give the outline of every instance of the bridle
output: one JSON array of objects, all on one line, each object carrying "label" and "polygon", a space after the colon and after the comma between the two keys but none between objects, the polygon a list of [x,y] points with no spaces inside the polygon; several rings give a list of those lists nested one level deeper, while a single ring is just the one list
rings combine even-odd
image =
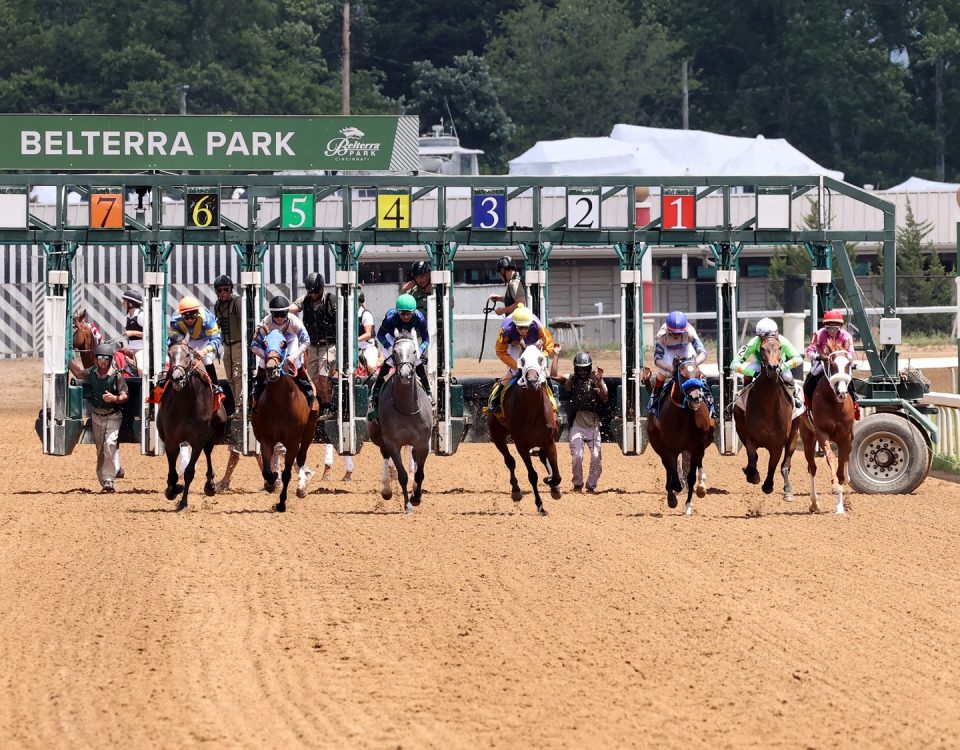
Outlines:
[{"label": "bridle", "polygon": [[[674,382],[683,394],[684,398],[682,402],[673,401],[676,406],[695,411],[705,402],[704,390],[707,386],[702,379],[699,369],[692,359],[683,359],[677,361],[674,372]],[[687,377],[682,377],[682,373],[685,369],[691,372]]]},{"label": "bridle", "polygon": [[[535,346],[528,346],[521,355],[518,365],[518,369],[521,374],[518,383],[521,387],[526,388],[538,389],[543,386],[546,381],[546,369],[542,352]],[[534,362],[528,363],[526,358],[528,353],[531,348],[535,349],[537,358]],[[535,374],[535,378],[530,377],[531,373]]]},{"label": "bridle", "polygon": [[[848,394],[852,378],[850,371],[852,364],[849,359],[849,353],[843,350],[836,350],[829,353],[825,359],[823,364],[827,380],[836,397],[838,402],[842,402]],[[838,360],[843,361],[843,365],[839,364]]]},{"label": "bridle", "polygon": [[[417,360],[417,340],[405,336],[401,336],[395,340],[392,355],[392,360],[395,372],[395,377],[399,380],[399,384],[412,390],[417,388],[415,379]],[[398,404],[394,402],[394,407],[398,413],[408,417],[420,413],[419,398],[413,397],[417,408],[411,412],[400,411]]]},{"label": "bridle", "polygon": [[770,378],[777,378],[779,375],[780,364],[778,356],[778,361],[774,362],[767,362],[766,359],[767,350],[766,349],[767,341],[772,340],[776,343],[778,355],[780,351],[779,342],[777,338],[771,335],[764,338],[760,346],[761,356],[761,364],[764,375]]},{"label": "bridle", "polygon": [[[189,376],[195,372],[198,356],[192,349],[183,344],[179,344],[175,347],[182,347],[186,349],[187,355],[176,355],[176,363],[174,363],[174,356],[171,356],[171,365],[168,377],[175,390],[179,391],[183,389]],[[185,365],[183,362],[184,356],[189,359]]]}]

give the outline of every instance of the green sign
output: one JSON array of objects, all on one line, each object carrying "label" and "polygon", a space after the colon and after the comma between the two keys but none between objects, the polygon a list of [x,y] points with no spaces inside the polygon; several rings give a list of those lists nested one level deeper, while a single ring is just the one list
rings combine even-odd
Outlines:
[{"label": "green sign", "polygon": [[313,193],[283,193],[281,199],[281,229],[315,229],[315,202]]},{"label": "green sign", "polygon": [[419,169],[418,145],[419,123],[418,116],[214,116],[120,115],[0,115],[0,169],[50,171],[76,170],[93,171],[158,169],[163,170],[217,170],[260,171],[309,170],[369,170],[411,173]]}]

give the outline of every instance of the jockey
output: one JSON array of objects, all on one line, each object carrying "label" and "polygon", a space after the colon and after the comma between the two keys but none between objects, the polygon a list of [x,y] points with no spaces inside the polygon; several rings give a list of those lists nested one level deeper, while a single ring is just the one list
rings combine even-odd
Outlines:
[{"label": "jockey", "polygon": [[411,294],[403,293],[398,296],[394,308],[387,312],[377,332],[377,338],[383,350],[384,359],[378,371],[371,393],[368,419],[376,419],[379,396],[384,384],[384,380],[392,365],[392,348],[399,335],[415,332],[419,342],[420,359],[416,367],[416,373],[421,384],[434,406],[436,402],[431,390],[425,367],[430,340],[426,317],[417,308],[417,301]]},{"label": "jockey", "polygon": [[[814,391],[824,372],[822,358],[826,358],[831,352],[839,350],[846,351],[851,361],[855,359],[855,353],[853,339],[850,333],[845,330],[843,313],[838,309],[833,309],[824,314],[823,325],[814,335],[805,352],[808,359],[811,363],[811,369],[804,383],[803,388],[807,403],[812,403]],[[857,395],[851,390],[854,400]]]},{"label": "jockey", "polygon": [[[215,358],[219,356],[222,345],[221,335],[214,314],[205,308],[195,297],[185,296],[179,302],[177,314],[169,322],[167,346],[180,342],[184,343],[200,354],[215,394],[222,393],[214,365]],[[157,386],[162,385],[167,376],[165,371],[158,379]]]},{"label": "jockey", "polygon": [[507,373],[495,384],[490,397],[489,409],[495,412],[500,410],[500,400],[505,386],[518,377],[518,360],[527,346],[538,344],[547,356],[555,354],[556,346],[548,328],[520,301],[513,312],[501,325],[496,344],[496,352],[499,359],[509,368]]},{"label": "jockey", "polygon": [[756,335],[744,346],[737,353],[730,366],[736,373],[744,376],[745,386],[750,384],[761,368],[760,347],[763,340],[768,337],[777,337],[781,348],[780,381],[794,393],[794,399],[795,407],[800,409],[803,405],[796,393],[796,385],[791,369],[803,363],[802,358],[790,341],[780,334],[776,322],[769,318],[762,318],[757,322],[755,330]]},{"label": "jockey", "polygon": [[[686,314],[681,311],[673,311],[668,314],[665,322],[661,327],[655,337],[654,364],[656,372],[656,377],[647,408],[648,413],[654,413],[665,381],[673,375],[675,359],[694,359],[696,366],[702,364],[708,357],[707,351],[695,329],[688,321]],[[712,409],[712,399],[710,403]]]},{"label": "jockey", "polygon": [[268,312],[258,325],[250,347],[257,358],[258,365],[255,380],[254,391],[251,398],[251,413],[255,413],[256,404],[265,387],[266,372],[265,367],[266,352],[264,346],[267,334],[274,330],[281,332],[286,340],[286,359],[296,367],[294,382],[300,387],[306,397],[308,405],[312,409],[315,398],[312,382],[305,368],[304,358],[309,350],[310,338],[304,325],[299,317],[289,312],[291,302],[282,295],[270,299]]}]

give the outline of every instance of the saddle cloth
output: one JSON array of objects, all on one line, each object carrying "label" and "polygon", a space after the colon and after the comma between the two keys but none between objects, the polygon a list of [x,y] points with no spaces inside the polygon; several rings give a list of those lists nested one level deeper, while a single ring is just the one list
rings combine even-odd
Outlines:
[{"label": "saddle cloth", "polygon": [[[505,386],[497,381],[488,398],[487,406],[484,408],[484,412],[493,411],[495,417],[502,420],[504,416],[503,408],[504,398],[509,388],[513,387],[518,381],[520,377],[513,377]],[[559,405],[556,391],[557,385],[552,380],[548,380],[549,387],[547,390],[550,401],[555,413],[559,414]],[[492,409],[493,400],[498,388],[501,388],[500,402],[497,409]]]},{"label": "saddle cloth", "polygon": [[[794,419],[803,414],[806,410],[803,405],[804,397],[801,383],[795,381],[793,392],[785,385],[781,384],[781,386],[788,396],[794,399],[794,405],[799,401],[801,405],[794,408],[792,416]],[[749,395],[756,380],[754,380],[740,391],[733,404],[746,412],[746,407]]]}]

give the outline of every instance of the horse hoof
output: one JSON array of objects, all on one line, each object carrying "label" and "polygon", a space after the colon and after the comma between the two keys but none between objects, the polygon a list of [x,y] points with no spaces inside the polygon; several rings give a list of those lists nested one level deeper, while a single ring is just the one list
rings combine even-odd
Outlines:
[{"label": "horse hoof", "polygon": [[670,492],[667,499],[668,501],[668,507],[672,509],[676,508],[678,504],[678,498],[674,493]]},{"label": "horse hoof", "polygon": [[511,497],[514,502],[519,502],[522,498],[522,492],[518,489],[514,489],[511,493]]},{"label": "horse hoof", "polygon": [[412,502],[408,501],[405,505],[405,513],[411,516],[414,512],[414,506]]},{"label": "horse hoof", "polygon": [[537,510],[538,510],[538,514],[541,516],[547,516],[547,512],[544,507],[540,505]]},{"label": "horse hoof", "polygon": [[771,494],[773,490],[773,483],[772,481],[768,483],[765,481],[761,488],[764,494]]},{"label": "horse hoof", "polygon": [[421,493],[414,493],[410,498],[410,504],[413,506],[420,506],[422,499]]},{"label": "horse hoof", "polygon": [[809,511],[811,514],[815,514],[820,512],[819,506],[815,503],[811,503],[809,507]]},{"label": "horse hoof", "polygon": [[186,499],[181,498],[181,499],[176,508],[176,512],[181,512],[187,509],[188,503]]},{"label": "horse hoof", "polygon": [[215,495],[217,490],[216,489],[216,485],[212,482],[207,482],[204,486],[204,492],[206,496],[210,497]]},{"label": "horse hoof", "polygon": [[559,500],[562,496],[561,491],[558,487],[551,487],[550,492],[551,498],[555,500]]},{"label": "horse hoof", "polygon": [[393,498],[392,497],[392,491],[381,491],[381,496],[383,500],[388,501]]},{"label": "horse hoof", "polygon": [[688,504],[685,508],[684,513],[687,516],[692,516],[693,512],[692,506]]},{"label": "horse hoof", "polygon": [[263,489],[269,493],[275,492],[277,488],[277,482],[273,482],[273,483],[264,481]]},{"label": "horse hoof", "polygon": [[743,468],[742,470],[749,484],[759,484],[761,480],[760,477],[759,472],[753,471],[747,468]]},{"label": "horse hoof", "polygon": [[305,498],[307,494],[306,488],[298,488],[296,491],[296,496],[299,498]]},{"label": "horse hoof", "polygon": [[695,493],[698,498],[702,498],[705,497],[706,493],[706,489],[707,488],[699,486],[695,488]]},{"label": "horse hoof", "polygon": [[274,510],[279,513],[283,513],[286,511],[286,507],[285,503],[281,503],[279,502],[274,506]]}]

